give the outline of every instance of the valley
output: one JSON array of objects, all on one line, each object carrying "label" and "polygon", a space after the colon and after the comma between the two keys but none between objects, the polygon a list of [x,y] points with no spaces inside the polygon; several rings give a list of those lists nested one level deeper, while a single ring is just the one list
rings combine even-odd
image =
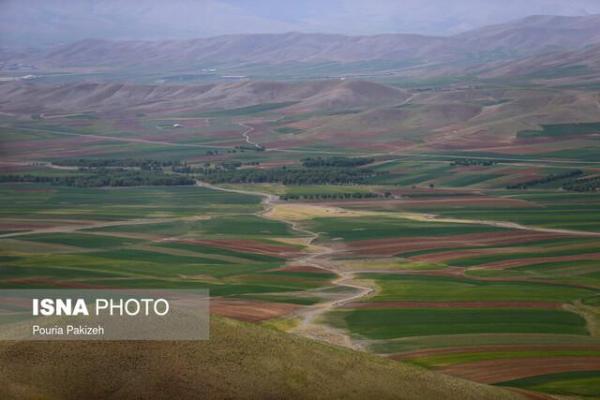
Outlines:
[{"label": "valley", "polygon": [[[89,39],[10,59],[17,64],[37,67],[34,78],[1,79],[0,88],[0,288],[121,288],[208,289],[211,296],[211,340],[195,343],[51,343],[0,343],[0,398],[117,398],[154,393],[155,398],[193,398],[199,391],[215,398],[309,398],[502,399],[595,399],[600,392],[600,79],[597,67],[598,15],[579,17],[538,16],[445,37],[400,34],[352,36],[301,33],[222,36],[189,40],[115,42]],[[72,394],[56,382],[57,375],[70,382]],[[67,373],[74,360],[85,360],[73,374]],[[32,364],[40,379],[26,379]],[[0,71],[3,78],[16,76],[22,71]],[[114,365],[122,365],[126,373],[116,376]]]}]

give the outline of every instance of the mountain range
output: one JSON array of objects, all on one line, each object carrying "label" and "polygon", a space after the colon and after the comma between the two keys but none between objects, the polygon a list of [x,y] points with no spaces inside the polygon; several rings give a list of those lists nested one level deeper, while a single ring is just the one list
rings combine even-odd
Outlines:
[{"label": "mountain range", "polygon": [[600,15],[579,17],[533,16],[505,24],[490,26],[447,37],[441,37],[410,34],[389,34],[369,36],[353,36],[301,33],[232,35],[186,40],[136,41],[115,41],[96,39],[86,39],[38,52],[0,51],[0,70],[20,71],[22,65],[33,71],[78,71],[95,72],[134,71],[138,75],[172,73],[176,76],[200,73],[218,78],[230,74],[259,79],[284,73],[294,77],[306,78],[366,75],[424,77],[472,75],[485,78],[534,75],[539,72],[543,78],[559,79],[572,73],[594,79],[599,72],[600,46]]}]

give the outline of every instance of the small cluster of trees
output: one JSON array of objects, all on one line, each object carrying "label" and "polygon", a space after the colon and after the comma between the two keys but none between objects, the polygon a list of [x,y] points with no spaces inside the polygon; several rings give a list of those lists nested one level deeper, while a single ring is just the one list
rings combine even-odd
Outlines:
[{"label": "small cluster of trees", "polygon": [[579,192],[595,192],[600,191],[600,177],[592,177],[590,178],[584,178],[565,183],[562,188],[565,190]]},{"label": "small cluster of trees", "polygon": [[472,159],[455,159],[449,164],[452,166],[492,166],[497,165],[498,161],[494,160]]},{"label": "small cluster of trees", "polygon": [[307,168],[321,168],[325,167],[344,168],[350,168],[357,167],[370,164],[374,162],[374,159],[370,158],[358,158],[338,157],[334,157],[324,158],[319,157],[315,158],[307,158],[302,160],[303,166]]},{"label": "small cluster of trees", "polygon": [[208,150],[206,153],[207,156],[215,156],[223,153],[234,154],[238,152],[238,151],[242,153],[246,151],[254,151],[261,152],[266,150],[265,146],[258,145],[254,145],[246,144],[244,145],[235,146],[235,148],[221,151],[217,149]]},{"label": "small cluster of trees", "polygon": [[361,169],[325,168],[295,169],[280,168],[278,169],[257,169],[253,168],[249,169],[223,170],[221,169],[206,169],[202,171],[203,179],[211,183],[278,183],[294,185],[313,184],[364,184],[368,183],[375,177],[379,175],[371,170]]},{"label": "small cluster of trees", "polygon": [[575,178],[580,176],[584,174],[584,172],[580,170],[575,170],[560,174],[551,174],[545,177],[524,182],[507,186],[507,189],[527,189],[530,187],[549,183],[567,179],[571,178]]},{"label": "small cluster of trees", "polygon": [[188,177],[176,175],[168,175],[161,173],[152,173],[137,171],[108,170],[104,169],[94,174],[84,175],[54,176],[43,176],[26,174],[24,175],[0,175],[0,183],[13,182],[46,183],[60,186],[83,187],[119,187],[142,186],[162,186],[191,185],[195,184],[195,180]]},{"label": "small cluster of trees", "polygon": [[393,196],[391,192],[386,192],[383,194],[368,192],[360,193],[362,192],[354,192],[352,193],[323,193],[301,194],[287,194],[280,196],[280,199],[285,201],[302,200],[338,200],[361,199],[388,198],[390,198]]}]

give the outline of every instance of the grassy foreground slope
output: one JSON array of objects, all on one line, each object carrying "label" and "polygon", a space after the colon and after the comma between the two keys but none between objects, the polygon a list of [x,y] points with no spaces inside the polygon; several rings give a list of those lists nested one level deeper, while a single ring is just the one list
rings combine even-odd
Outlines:
[{"label": "grassy foreground slope", "polygon": [[164,399],[234,398],[239,399],[337,399],[447,399],[452,400],[519,399],[524,397],[504,389],[482,385],[434,373],[367,354],[334,347],[255,326],[213,317],[210,340],[198,342],[62,342],[44,343],[36,342],[4,343],[0,345],[0,399],[121,399],[125,398]]}]

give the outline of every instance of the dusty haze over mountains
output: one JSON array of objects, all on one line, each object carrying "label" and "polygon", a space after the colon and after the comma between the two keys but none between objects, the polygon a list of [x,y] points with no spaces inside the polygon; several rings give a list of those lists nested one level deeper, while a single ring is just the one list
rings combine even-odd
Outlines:
[{"label": "dusty haze over mountains", "polygon": [[593,0],[506,0],[502,1],[476,0],[406,0],[402,1],[386,0],[365,1],[361,0],[309,0],[300,2],[269,0],[175,0],[171,1],[147,0],[83,0],[79,1],[61,0],[2,0],[0,4],[0,46],[37,46],[72,42],[85,38],[144,40],[197,38],[226,34],[257,33],[311,32],[365,35],[384,33],[413,33],[429,35],[450,35],[492,24],[501,23],[531,15],[581,16],[600,12],[600,2]]}]

